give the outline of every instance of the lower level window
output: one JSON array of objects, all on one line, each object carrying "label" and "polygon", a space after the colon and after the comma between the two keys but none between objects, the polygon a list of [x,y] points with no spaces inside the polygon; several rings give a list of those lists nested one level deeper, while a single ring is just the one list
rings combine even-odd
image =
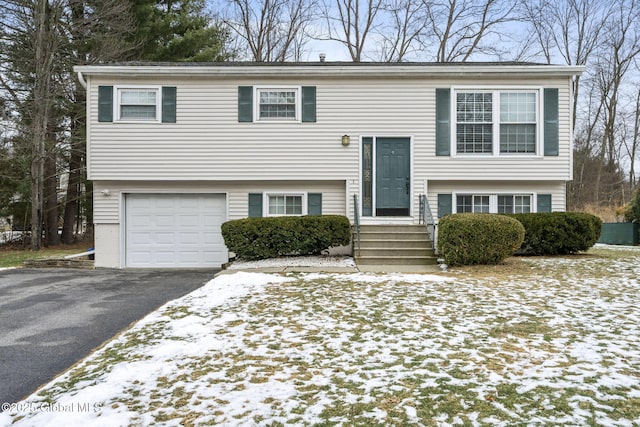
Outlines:
[{"label": "lower level window", "polygon": [[285,215],[303,215],[303,208],[302,195],[268,195],[268,213],[270,216]]},{"label": "lower level window", "polygon": [[532,212],[532,195],[464,195],[456,195],[456,213],[500,213],[504,214],[521,213],[528,213]]},{"label": "lower level window", "polygon": [[457,213],[490,213],[490,196],[486,195],[458,195],[457,198]]},{"label": "lower level window", "polygon": [[531,196],[527,195],[498,195],[498,213],[503,213],[507,214],[516,213],[531,213]]}]

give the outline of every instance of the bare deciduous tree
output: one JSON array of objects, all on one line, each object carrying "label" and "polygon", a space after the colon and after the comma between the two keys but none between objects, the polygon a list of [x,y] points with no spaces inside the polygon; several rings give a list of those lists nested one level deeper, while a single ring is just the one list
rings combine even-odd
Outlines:
[{"label": "bare deciduous tree", "polygon": [[499,25],[515,20],[514,12],[518,4],[518,1],[496,0],[447,0],[443,1],[421,0],[427,13],[430,32],[427,36],[427,40],[432,39],[437,46],[436,61],[441,62],[467,61],[475,54],[479,53],[496,54],[498,46],[484,43],[490,35],[498,35]]},{"label": "bare deciduous tree", "polygon": [[231,15],[225,18],[225,22],[237,34],[249,55],[251,60],[261,62],[283,62],[289,60],[300,60],[304,46],[308,39],[306,32],[316,13],[316,0],[233,0],[229,2],[231,9]]},{"label": "bare deciduous tree", "polygon": [[363,60],[367,47],[367,40],[381,23],[376,19],[383,7],[383,0],[331,0],[325,2],[323,6],[323,13],[326,24],[327,35],[324,39],[338,42],[347,48],[352,61],[359,62]]},{"label": "bare deciduous tree", "polygon": [[411,53],[416,52],[419,48],[417,45],[424,31],[426,23],[426,17],[424,13],[424,9],[419,2],[411,0],[386,0],[383,6],[385,18],[385,23],[378,32],[378,38],[381,40],[379,50],[379,59],[384,62],[400,62],[406,59]]},{"label": "bare deciduous tree", "polygon": [[[586,65],[590,57],[596,48],[611,7],[608,3],[589,0],[568,0],[564,1],[544,0],[539,2],[523,2],[523,19],[531,23],[531,38],[535,40],[546,62],[550,64],[557,58],[561,58],[567,65]],[[575,76],[573,83],[573,111],[572,124],[575,129],[578,103],[580,92],[580,76]]]}]

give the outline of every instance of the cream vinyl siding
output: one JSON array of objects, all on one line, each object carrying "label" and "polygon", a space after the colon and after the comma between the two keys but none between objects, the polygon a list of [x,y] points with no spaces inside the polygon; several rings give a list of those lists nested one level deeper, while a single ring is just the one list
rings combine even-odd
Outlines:
[{"label": "cream vinyl siding", "polygon": [[[404,136],[413,138],[414,180],[539,180],[558,181],[571,179],[570,80],[562,77],[527,79],[508,78],[494,79],[373,78],[254,78],[210,78],[191,76],[183,78],[108,78],[92,76],[89,80],[89,173],[92,180],[205,180],[258,181],[266,178],[272,180],[359,180],[359,138],[363,136]],[[554,87],[559,88],[559,157],[497,156],[466,158],[435,157],[435,88],[474,84],[479,87],[496,86]],[[137,84],[177,86],[177,123],[97,123],[97,85],[133,85]],[[317,123],[237,123],[238,86],[276,85],[317,86]],[[351,146],[343,147],[339,139],[345,134],[351,135]]]},{"label": "cream vinyl siding", "polygon": [[[434,216],[437,218],[437,195],[441,193],[452,194],[517,194],[522,195],[529,194],[533,195],[532,200],[532,205],[536,206],[536,196],[539,194],[552,194],[552,211],[559,211],[564,212],[566,208],[565,182],[509,182],[473,181],[437,182],[432,181],[428,183],[428,200]],[[452,202],[455,204],[455,198]]]},{"label": "cream vinyl siding", "polygon": [[[248,193],[279,192],[295,192],[322,193],[322,208],[323,214],[330,214],[345,215],[345,181],[315,182],[308,182],[304,181],[292,182],[180,182],[167,183],[138,182],[96,181],[94,185],[94,224],[119,224],[120,220],[123,200],[123,194],[136,193],[172,194],[189,193],[198,193],[227,194],[228,220],[243,218],[248,216]],[[102,190],[109,190],[109,196],[102,196]]]}]

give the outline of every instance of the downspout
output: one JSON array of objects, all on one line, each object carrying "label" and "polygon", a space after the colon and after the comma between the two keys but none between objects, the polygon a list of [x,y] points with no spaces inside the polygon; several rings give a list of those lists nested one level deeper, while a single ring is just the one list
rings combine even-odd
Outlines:
[{"label": "downspout", "polygon": [[84,78],[83,77],[82,72],[78,71],[80,72],[77,72],[78,79],[81,85],[84,89],[87,89],[87,84]]}]

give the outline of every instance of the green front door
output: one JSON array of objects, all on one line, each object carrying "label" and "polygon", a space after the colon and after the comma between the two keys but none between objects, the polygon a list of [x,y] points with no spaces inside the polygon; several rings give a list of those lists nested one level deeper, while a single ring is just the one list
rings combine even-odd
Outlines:
[{"label": "green front door", "polygon": [[411,182],[410,181],[410,138],[376,138],[376,216],[409,216]]}]

